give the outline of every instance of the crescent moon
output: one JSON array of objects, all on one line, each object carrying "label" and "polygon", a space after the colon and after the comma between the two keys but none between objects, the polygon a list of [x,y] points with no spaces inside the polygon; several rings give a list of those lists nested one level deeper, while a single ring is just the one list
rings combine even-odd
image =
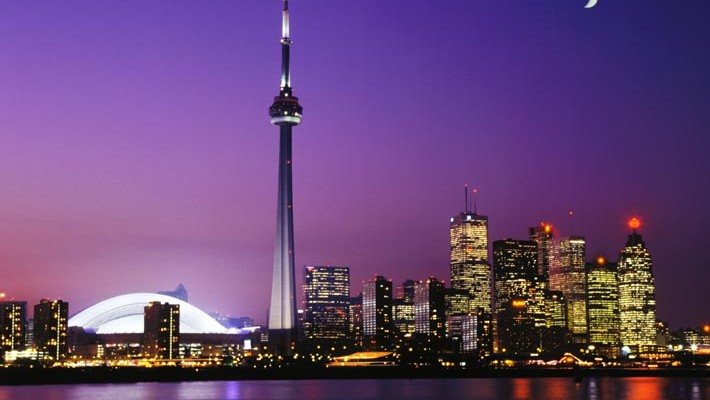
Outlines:
[{"label": "crescent moon", "polygon": [[588,0],[588,2],[585,6],[585,8],[589,9],[592,8],[597,5],[598,0]]}]

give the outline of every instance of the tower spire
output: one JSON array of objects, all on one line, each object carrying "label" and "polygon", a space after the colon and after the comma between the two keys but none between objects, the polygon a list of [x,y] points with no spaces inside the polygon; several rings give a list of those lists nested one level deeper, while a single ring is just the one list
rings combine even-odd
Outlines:
[{"label": "tower spire", "polygon": [[289,17],[288,0],[284,0],[284,5],[282,13],[282,36],[281,40],[282,48],[282,71],[280,88],[281,86],[281,95],[286,97],[291,95],[290,66],[290,32]]}]

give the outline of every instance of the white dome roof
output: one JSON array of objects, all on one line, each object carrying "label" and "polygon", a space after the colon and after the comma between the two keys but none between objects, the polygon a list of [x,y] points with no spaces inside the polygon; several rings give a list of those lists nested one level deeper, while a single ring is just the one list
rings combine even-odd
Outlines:
[{"label": "white dome roof", "polygon": [[170,296],[152,293],[131,293],[110,298],[95,304],[87,308],[70,318],[68,326],[81,326],[86,330],[91,330],[101,334],[122,333],[144,333],[144,308],[149,302],[158,301],[162,303],[178,304],[180,308],[180,333],[226,333],[227,329],[205,312],[186,302]]}]

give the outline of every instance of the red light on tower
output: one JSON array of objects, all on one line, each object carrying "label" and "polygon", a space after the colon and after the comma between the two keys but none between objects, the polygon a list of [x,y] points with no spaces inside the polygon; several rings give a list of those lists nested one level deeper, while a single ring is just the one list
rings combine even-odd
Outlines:
[{"label": "red light on tower", "polygon": [[632,230],[637,230],[641,225],[641,223],[639,219],[635,217],[633,217],[633,218],[629,220],[628,225]]}]

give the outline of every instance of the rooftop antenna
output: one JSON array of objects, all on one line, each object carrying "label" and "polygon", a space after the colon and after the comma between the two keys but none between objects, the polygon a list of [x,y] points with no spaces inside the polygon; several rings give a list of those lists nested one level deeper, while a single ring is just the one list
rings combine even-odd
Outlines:
[{"label": "rooftop antenna", "polygon": [[571,210],[569,212],[569,224],[570,234],[568,235],[572,236],[573,234],[573,222],[574,212],[575,211]]},{"label": "rooftop antenna", "polygon": [[470,209],[469,207],[468,192],[468,184],[466,184],[464,185],[465,199],[465,213],[468,213]]},{"label": "rooftop antenna", "polygon": [[472,190],[473,196],[473,213],[477,215],[477,188],[473,188]]}]

